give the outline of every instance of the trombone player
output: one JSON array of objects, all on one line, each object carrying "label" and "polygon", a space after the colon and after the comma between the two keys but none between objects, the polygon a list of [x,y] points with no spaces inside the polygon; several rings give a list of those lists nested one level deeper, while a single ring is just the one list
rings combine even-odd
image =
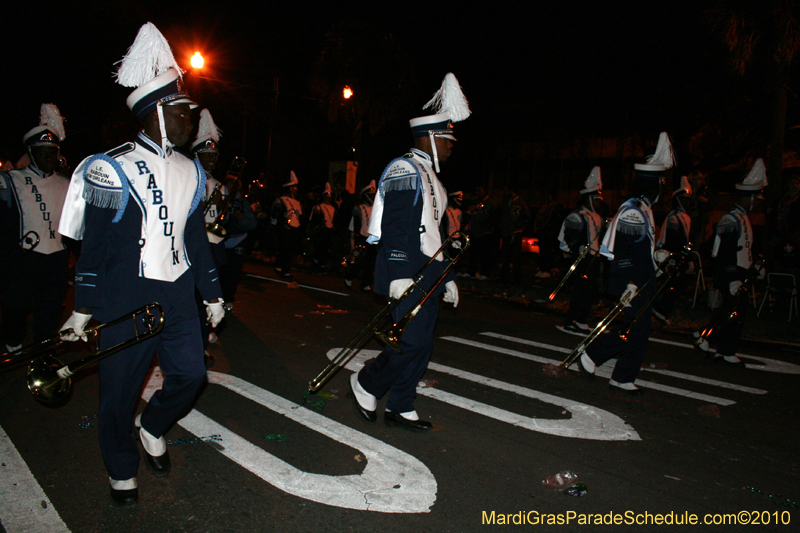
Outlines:
[{"label": "trombone player", "polygon": [[582,260],[581,274],[575,279],[565,322],[564,329],[574,332],[585,334],[589,334],[588,319],[592,304],[597,299],[599,270],[600,264],[595,260],[600,248],[600,241],[603,219],[595,210],[594,202],[601,198],[602,190],[601,169],[596,165],[585,180],[581,192],[581,207],[567,216],[562,225],[558,238],[561,250],[569,254],[574,263],[580,255],[582,246],[588,246],[589,250]]},{"label": "trombone player", "polygon": [[[397,300],[414,284],[412,276],[434,256],[447,237],[441,224],[447,204],[447,193],[438,178],[439,164],[449,158],[455,140],[452,123],[467,118],[471,112],[454,75],[447,74],[442,87],[425,107],[437,106],[436,114],[412,119],[410,125],[414,139],[414,146],[406,156],[395,159],[386,167],[380,180],[370,222],[368,243],[378,245],[375,269],[375,292]],[[356,412],[367,422],[375,422],[378,399],[389,393],[383,418],[387,426],[397,426],[413,431],[425,432],[431,429],[433,423],[419,418],[414,406],[417,383],[427,368],[433,345],[433,332],[438,316],[438,294],[442,291],[438,289],[425,302],[403,333],[398,352],[387,346],[377,359],[349,378],[348,391],[352,395]],[[426,271],[421,285],[427,291],[444,272],[447,260],[439,256]],[[391,314],[397,324],[416,304],[417,289],[413,289],[411,297],[403,299]],[[458,292],[452,270],[444,280],[444,302],[458,304]]]},{"label": "trombone player", "polygon": [[[713,357],[713,362],[741,367],[745,366],[736,354],[740,341],[748,306],[746,284],[752,284],[754,275],[763,280],[766,274],[765,269],[753,260],[753,230],[747,214],[758,209],[763,202],[763,190],[768,184],[764,162],[759,158],[754,164],[749,173],[736,185],[736,202],[729,212],[722,216],[717,226],[712,255],[716,259],[714,282],[723,294],[723,309],[731,309],[730,319],[721,319],[709,338],[717,343],[717,352]],[[709,339],[698,340],[695,345],[699,351],[710,356]]]},{"label": "trombone player", "polygon": [[[600,253],[611,260],[609,287],[608,292],[621,300],[628,299],[624,314],[625,323],[629,323],[644,305],[646,310],[627,335],[627,342],[615,334],[603,334],[580,355],[578,362],[581,373],[589,379],[593,379],[596,368],[617,355],[617,361],[609,383],[610,389],[634,396],[644,394],[634,383],[643,362],[650,334],[652,302],[656,289],[653,283],[646,283],[656,274],[657,266],[670,252],[655,251],[655,228],[651,207],[660,197],[664,172],[675,165],[675,161],[668,135],[664,131],[660,136],[656,153],[648,158],[646,164],[636,164],[631,197],[620,206],[604,236]],[[637,294],[638,288],[647,285],[641,294]]]},{"label": "trombone player", "polygon": [[[84,160],[73,174],[59,228],[63,235],[84,241],[76,269],[75,310],[62,328],[65,340],[86,339],[85,328],[92,316],[105,322],[149,302],[158,301],[166,312],[164,332],[102,360],[99,364],[100,391],[98,425],[100,449],[108,475],[111,499],[121,506],[138,502],[137,474],[140,456],[137,441],[141,441],[147,465],[155,476],[166,476],[172,468],[164,435],[177,419],[189,410],[206,377],[195,296],[195,287],[205,299],[208,319],[214,327],[224,315],[220,289],[206,238],[200,199],[204,192],[205,174],[199,164],[172,149],[188,143],[192,129],[191,108],[196,105],[183,90],[177,63],[163,61],[172,56],[168,43],[152,23],[143,25],[117,72],[118,84],[135,88],[126,100],[129,108],[145,126],[134,141]],[[162,388],[154,393],[143,412],[134,418],[135,405],[156,351],[164,377]],[[99,340],[101,350],[128,338],[129,328],[121,324],[109,328]]]}]

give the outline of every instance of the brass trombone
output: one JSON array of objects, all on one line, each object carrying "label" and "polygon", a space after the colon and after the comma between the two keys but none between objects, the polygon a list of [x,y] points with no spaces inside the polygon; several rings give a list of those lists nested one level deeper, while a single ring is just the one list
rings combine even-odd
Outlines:
[{"label": "brass trombone", "polygon": [[[395,351],[400,351],[399,342],[404,330],[423,305],[445,278],[470,245],[470,240],[468,235],[455,231],[441,246],[433,256],[413,277],[413,282],[399,298],[390,300],[378,313],[330,362],[320,373],[309,382],[308,391],[312,393],[316,392],[375,334]],[[416,289],[421,293],[422,297],[411,310],[388,328],[380,329],[387,317],[391,317],[392,311],[407,297]],[[425,272],[433,263],[440,252],[449,262],[437,280],[427,291],[421,287]],[[454,255],[449,255],[448,250],[451,245],[456,251]]]},{"label": "brass trombone", "polygon": [[[55,403],[61,401],[68,395],[71,385],[70,377],[80,370],[107,357],[158,334],[163,330],[165,323],[165,314],[160,304],[153,302],[109,322],[85,329],[85,333],[96,335],[101,329],[132,320],[134,337],[69,364],[64,364],[51,354],[37,355],[44,351],[58,346],[68,341],[61,340],[61,336],[73,332],[69,329],[60,332],[55,336],[20,350],[3,354],[0,363],[0,372],[15,367],[22,362],[30,360],[27,372],[27,380],[28,388],[35,398],[45,403]],[[140,331],[136,320],[141,314],[145,329]]]},{"label": "brass trombone", "polygon": [[592,247],[588,244],[583,246],[580,253],[575,261],[568,270],[565,275],[557,286],[551,294],[549,295],[548,300],[553,301],[556,296],[565,283],[576,270],[579,263],[583,260]]},{"label": "brass trombone", "polygon": [[670,285],[671,280],[683,274],[683,267],[692,252],[691,244],[687,244],[678,254],[677,259],[673,253],[657,268],[665,273],[661,282],[657,289],[646,304],[642,306],[625,328],[619,334],[620,338],[626,342],[631,331],[648,309],[656,300],[661,293]]},{"label": "brass trombone", "polygon": [[[641,295],[644,289],[657,278],[660,271],[660,266],[658,266],[653,274],[645,282],[642,286],[637,288],[636,294],[632,297],[626,293],[604,319],[599,322],[596,326],[576,347],[565,360],[560,363],[559,368],[566,369],[587,349],[589,345],[597,339],[608,327],[617,316],[623,311],[625,307],[629,306],[632,300]],[[651,300],[643,307],[647,307],[653,301]]]},{"label": "brass trombone", "polygon": [[726,305],[717,310],[706,326],[695,341],[695,345],[699,346],[708,339],[719,323],[723,321],[734,321],[738,315],[737,310],[742,298],[747,298],[753,283],[758,274],[763,269],[763,261],[759,259],[748,272],[740,288],[735,297]]}]

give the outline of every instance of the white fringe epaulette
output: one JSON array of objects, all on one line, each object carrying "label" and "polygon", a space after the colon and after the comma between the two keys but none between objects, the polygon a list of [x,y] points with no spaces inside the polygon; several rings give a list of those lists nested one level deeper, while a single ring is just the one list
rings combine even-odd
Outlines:
[{"label": "white fringe epaulette", "polygon": [[648,223],[645,216],[637,207],[630,206],[619,214],[616,230],[619,233],[630,235],[646,235],[648,228]]},{"label": "white fringe epaulette", "polygon": [[148,22],[141,27],[133,43],[119,64],[115,77],[119,84],[126,87],[139,87],[172,68],[180,74],[184,73],[174,58],[170,47],[166,39],[152,23]]},{"label": "white fringe epaulette", "polygon": [[583,217],[578,213],[574,212],[569,214],[565,220],[564,224],[565,228],[579,230],[583,228],[584,224]]},{"label": "white fringe epaulette", "polygon": [[471,114],[467,100],[463,92],[457,79],[452,73],[448,73],[443,80],[441,88],[436,92],[430,101],[426,103],[423,109],[431,108],[436,114],[449,112],[451,122],[458,122],[468,118]]},{"label": "white fringe epaulette", "polygon": [[738,220],[732,215],[728,213],[722,216],[717,226],[717,234],[720,234],[736,232],[738,229]]},{"label": "white fringe epaulette", "polygon": [[48,127],[55,131],[60,141],[64,140],[66,135],[62,117],[57,106],[51,103],[42,103],[40,110],[40,125]]},{"label": "white fringe epaulette", "polygon": [[392,191],[418,190],[421,177],[417,168],[408,158],[397,158],[388,165],[380,181],[379,191],[383,198],[387,192]]},{"label": "white fringe epaulette", "polygon": [[129,187],[128,179],[119,163],[114,159],[106,154],[98,154],[87,159],[83,174],[84,186],[82,197],[86,203],[99,208],[117,209],[117,214],[112,222],[118,222],[124,211],[129,198]]}]

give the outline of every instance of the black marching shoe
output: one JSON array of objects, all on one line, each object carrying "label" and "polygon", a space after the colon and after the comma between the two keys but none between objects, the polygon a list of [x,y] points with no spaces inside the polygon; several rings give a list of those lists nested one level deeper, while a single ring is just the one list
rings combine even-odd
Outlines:
[{"label": "black marching shoe", "polygon": [[410,420],[397,413],[390,411],[385,411],[384,416],[385,424],[390,427],[401,427],[413,431],[422,432],[430,430],[432,427],[432,423],[427,421],[419,420]]},{"label": "black marching shoe", "polygon": [[138,486],[135,478],[120,481],[118,480],[109,479],[111,484],[110,489],[110,495],[114,503],[119,506],[126,506],[136,504],[138,501]]},{"label": "black marching shoe", "polygon": [[357,398],[352,386],[351,380],[348,377],[347,384],[347,390],[348,396],[352,397],[354,410],[358,416],[367,422],[374,423],[377,419],[377,415],[375,410],[370,411],[361,406]]},{"label": "black marching shoe", "polygon": [[141,426],[141,415],[138,415],[135,420],[135,425],[139,430],[139,436],[141,440],[147,466],[156,477],[163,477],[168,475],[171,469],[171,462],[168,451],[164,445],[165,450],[163,454],[156,456],[151,455],[147,450],[146,441],[154,444],[159,441],[164,441],[163,437],[156,439],[148,433]]},{"label": "black marching shoe", "polygon": [[131,489],[125,490],[117,490],[113,488],[110,488],[110,494],[112,499],[117,505],[122,506],[127,506],[135,504],[138,502],[138,488]]},{"label": "black marching shoe", "polygon": [[171,461],[167,450],[162,456],[152,456],[144,448],[144,452],[146,463],[153,474],[157,477],[164,477],[168,475],[171,469]]},{"label": "black marching shoe", "polygon": [[577,360],[579,369],[582,376],[586,379],[590,381],[594,380],[595,377],[594,370],[590,371],[587,369],[582,360],[583,355],[585,355],[585,352],[582,352],[580,358],[579,356]]}]

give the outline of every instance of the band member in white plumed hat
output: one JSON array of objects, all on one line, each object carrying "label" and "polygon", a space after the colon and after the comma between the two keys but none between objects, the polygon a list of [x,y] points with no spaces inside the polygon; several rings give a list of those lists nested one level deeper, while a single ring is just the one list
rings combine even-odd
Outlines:
[{"label": "band member in white plumed hat", "polygon": [[270,212],[270,222],[277,235],[278,247],[275,263],[275,270],[281,277],[292,279],[291,267],[301,243],[302,236],[300,232],[301,218],[303,213],[302,206],[298,198],[299,194],[299,180],[294,171],[290,171],[289,179],[282,185],[283,194],[273,202]]},{"label": "band member in white plumed hat", "polygon": [[27,150],[27,166],[0,173],[0,249],[0,271],[2,275],[2,338],[9,352],[21,348],[26,332],[27,315],[33,311],[33,341],[42,341],[53,336],[59,323],[68,282],[68,251],[57,230],[69,183],[67,178],[58,173],[60,143],[66,138],[63,120],[59,110],[53,103],[41,104],[39,124],[22,137]]},{"label": "band member in white plumed hat", "polygon": [[599,166],[594,166],[586,179],[580,192],[581,198],[581,206],[566,217],[563,223],[558,237],[560,249],[570,256],[570,260],[573,265],[581,255],[583,246],[589,247],[577,267],[573,278],[573,284],[569,307],[566,316],[564,328],[573,332],[584,334],[589,333],[588,320],[591,308],[598,296],[598,281],[601,263],[594,258],[599,252],[604,220],[595,208],[595,200],[602,198],[602,185],[601,170]]},{"label": "band member in white plumed hat", "polygon": [[[190,407],[206,377],[195,289],[205,301],[208,320],[214,327],[225,316],[217,270],[210,254],[200,201],[205,191],[206,175],[201,165],[172,149],[188,143],[192,130],[191,107],[195,105],[181,88],[180,73],[167,42],[154,25],[145,23],[119,67],[116,80],[124,86],[137,87],[128,99],[128,105],[144,125],[134,141],[84,160],[74,172],[60,227],[62,234],[83,241],[81,255],[76,266],[75,311],[62,329],[72,328],[65,340],[87,339],[83,331],[92,316],[105,323],[154,301],[161,304],[165,312],[164,332],[101,360],[99,364],[100,394],[98,425],[100,448],[110,481],[112,501],[124,505],[136,503],[138,496],[137,474],[140,455],[136,441],[141,441],[147,465],[158,477],[168,475],[171,465],[164,434]],[[164,376],[162,387],[152,395],[142,413],[133,418],[141,388],[155,353]],[[103,349],[130,338],[129,322],[104,328],[99,347]]]},{"label": "band member in white plumed hat", "polygon": [[[692,189],[687,176],[681,176],[680,185],[674,192],[672,202],[673,208],[665,219],[656,244],[658,248],[666,250],[672,253],[679,253],[686,246],[690,245],[691,219],[685,208],[692,196]],[[653,315],[661,322],[667,326],[672,325],[669,316],[677,300],[685,291],[688,284],[688,272],[681,272],[680,275],[674,277],[657,302],[653,305]],[[690,262],[688,267],[694,270]]]},{"label": "band member in white plumed hat", "polygon": [[[409,121],[415,145],[408,154],[392,161],[385,169],[379,182],[369,225],[369,243],[378,245],[375,269],[375,292],[392,299],[399,299],[413,283],[412,276],[435,256],[421,284],[427,291],[444,272],[447,260],[436,253],[447,237],[441,224],[447,204],[447,193],[437,177],[440,163],[449,159],[455,138],[452,123],[467,118],[470,112],[455,75],[447,74],[441,88],[427,105],[436,107],[436,115],[416,118]],[[370,423],[377,419],[377,400],[388,393],[384,419],[386,424],[416,431],[429,431],[432,426],[430,421],[421,419],[415,409],[416,386],[427,367],[433,348],[433,331],[438,315],[438,295],[444,287],[444,301],[458,305],[458,291],[455,281],[455,272],[451,270],[443,282],[419,310],[402,335],[399,353],[387,346],[375,361],[350,377],[349,387],[354,399],[354,406],[359,416]],[[391,314],[395,323],[413,308],[417,300],[416,295],[402,300]]]},{"label": "band member in white plumed hat", "polygon": [[675,166],[676,161],[669,137],[666,132],[661,132],[655,153],[647,158],[646,163],[636,163],[631,195],[619,208],[603,238],[600,253],[611,260],[608,293],[626,303],[624,314],[625,325],[629,325],[640,310],[644,309],[640,318],[631,328],[626,341],[618,335],[603,335],[590,345],[577,361],[584,377],[592,378],[597,367],[614,357],[618,358],[608,384],[613,391],[634,396],[642,395],[644,391],[634,384],[643,362],[649,338],[651,323],[652,297],[655,292],[655,283],[648,283],[658,267],[669,253],[655,250],[655,229],[652,206],[660,196],[665,171]]},{"label": "band member in white plumed hat", "polygon": [[761,279],[765,276],[764,267],[754,261],[753,250],[754,246],[753,229],[747,214],[758,210],[763,202],[763,188],[769,184],[763,159],[758,158],[749,172],[735,185],[736,195],[735,203],[728,213],[724,214],[718,223],[712,252],[715,262],[714,284],[723,295],[723,309],[735,308],[734,318],[730,320],[720,320],[707,339],[695,343],[696,348],[707,355],[711,355],[709,341],[717,344],[717,349],[712,361],[735,366],[744,367],[744,363],[736,356],[749,306],[747,294],[756,278]]}]

